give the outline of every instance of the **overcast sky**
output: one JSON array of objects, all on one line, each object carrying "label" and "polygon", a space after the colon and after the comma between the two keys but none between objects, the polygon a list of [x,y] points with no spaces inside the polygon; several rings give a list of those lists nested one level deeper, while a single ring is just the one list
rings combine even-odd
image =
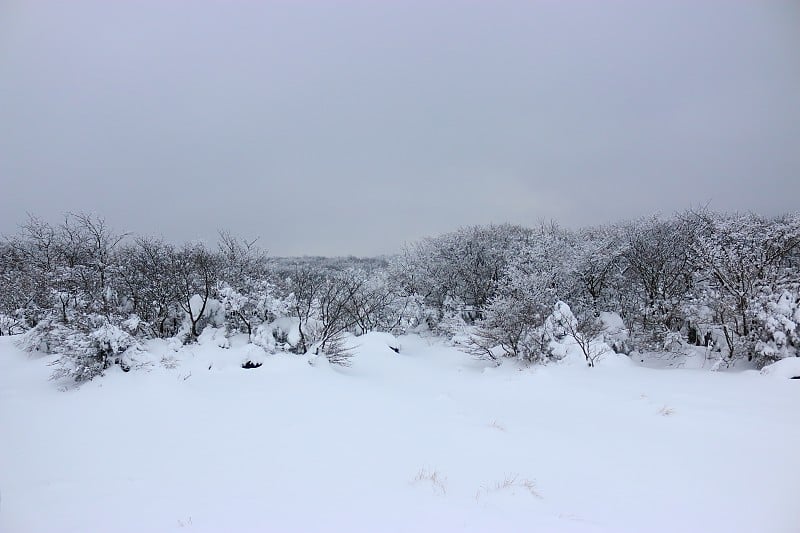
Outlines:
[{"label": "overcast sky", "polygon": [[469,224],[504,222],[527,224],[552,217],[568,227],[608,222],[660,211],[666,213],[709,202],[712,208],[773,213],[800,209],[800,1],[637,1],[403,1],[325,2],[3,0],[0,4],[0,233],[14,232],[29,211],[55,221],[63,211],[93,211],[119,229],[163,236],[169,240],[214,239],[217,227],[260,238],[260,244],[274,254],[365,255],[397,251],[404,242]]}]

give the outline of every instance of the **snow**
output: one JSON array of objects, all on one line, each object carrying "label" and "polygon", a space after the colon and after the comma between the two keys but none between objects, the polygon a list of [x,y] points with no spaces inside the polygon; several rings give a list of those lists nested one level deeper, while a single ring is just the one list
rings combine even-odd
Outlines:
[{"label": "snow", "polygon": [[760,372],[765,375],[782,378],[800,378],[800,357],[789,357],[764,367]]},{"label": "snow", "polygon": [[[3,533],[189,531],[371,532],[428,531],[663,532],[796,532],[800,517],[796,496],[800,490],[800,426],[797,422],[800,388],[798,381],[769,379],[754,371],[714,373],[700,370],[660,370],[615,362],[622,356],[608,355],[592,369],[576,356],[555,364],[526,368],[508,361],[499,367],[475,360],[431,337],[370,335],[352,339],[356,354],[351,368],[308,364],[308,357],[266,353],[237,337],[224,349],[215,340],[183,347],[163,341],[148,342],[127,374],[117,368],[77,389],[59,390],[64,384],[49,381],[51,356],[28,356],[15,348],[10,337],[0,337],[0,529]],[[245,371],[240,363],[255,354],[264,365]]]},{"label": "snow", "polygon": [[202,347],[209,345],[225,349],[230,348],[230,340],[226,335],[224,328],[206,327],[199,336],[197,340],[197,344]]}]

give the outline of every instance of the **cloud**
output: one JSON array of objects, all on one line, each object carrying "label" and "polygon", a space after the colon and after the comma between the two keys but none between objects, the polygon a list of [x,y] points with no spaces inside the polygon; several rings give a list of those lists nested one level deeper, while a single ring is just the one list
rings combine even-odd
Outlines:
[{"label": "cloud", "polygon": [[800,186],[800,16],[795,3],[741,1],[564,3],[560,2],[262,3],[180,2],[17,2],[5,3],[0,24],[0,137],[0,225],[10,232],[29,210],[51,219],[68,210],[89,210],[106,217],[115,227],[174,239],[213,238],[218,227],[260,238],[274,254],[368,254],[395,251],[403,242],[464,224],[508,221],[526,224],[553,217],[570,226],[606,222],[659,210],[667,212],[710,200],[713,208],[773,212],[795,209]]}]

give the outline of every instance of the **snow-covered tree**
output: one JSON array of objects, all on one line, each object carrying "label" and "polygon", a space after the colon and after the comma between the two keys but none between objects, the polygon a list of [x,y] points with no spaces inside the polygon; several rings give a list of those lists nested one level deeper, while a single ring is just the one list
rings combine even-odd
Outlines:
[{"label": "snow-covered tree", "polygon": [[407,249],[402,257],[405,273],[403,281],[407,292],[422,295],[429,304],[441,310],[446,299],[463,302],[466,319],[478,318],[491,300],[502,277],[509,260],[520,246],[530,240],[531,230],[517,226],[506,225],[475,226],[463,228],[437,237],[425,239]]},{"label": "snow-covered tree", "polygon": [[[721,328],[730,360],[743,356],[753,357],[758,350],[763,355],[769,344],[770,333],[781,320],[774,317],[792,315],[790,303],[800,272],[796,254],[800,246],[800,216],[795,214],[769,218],[750,213],[724,214],[701,210],[687,213],[683,217],[694,229],[689,250],[691,260],[703,274],[703,302],[713,313],[712,322]],[[780,350],[769,353],[777,354]]]},{"label": "snow-covered tree", "polygon": [[607,309],[614,309],[619,306],[620,294],[618,289],[624,286],[624,271],[626,264],[623,258],[625,243],[616,227],[592,227],[578,231],[574,237],[574,251],[572,259],[574,282],[570,295],[573,304],[596,311]]},{"label": "snow-covered tree", "polygon": [[190,339],[195,340],[201,332],[204,325],[203,320],[207,317],[206,313],[219,277],[220,259],[201,243],[189,243],[174,251],[171,257],[171,271],[175,273],[177,279],[178,295],[177,302],[189,322],[189,331]]},{"label": "snow-covered tree", "polygon": [[133,243],[121,248],[119,252],[120,269],[119,282],[119,290],[130,313],[140,318],[147,335],[154,337],[169,337],[176,334],[182,320],[182,313],[178,305],[178,299],[181,293],[178,277],[173,269],[173,259],[176,253],[174,246],[156,238],[140,237]]},{"label": "snow-covered tree", "polygon": [[755,328],[754,344],[753,348],[755,360],[758,366],[764,366],[783,358],[800,356],[800,281],[791,287],[772,293],[765,293],[756,301],[753,324]]},{"label": "snow-covered tree", "polygon": [[621,289],[635,296],[621,300],[633,308],[620,309],[622,316],[628,320],[629,325],[639,344],[648,347],[660,346],[667,333],[681,329],[684,322],[682,311],[687,294],[692,289],[693,275],[689,254],[690,231],[680,219],[662,219],[658,217],[650,217],[625,224],[621,229],[624,240],[622,256],[626,264],[627,284]]},{"label": "snow-covered tree", "polygon": [[588,366],[592,367],[610,350],[601,337],[605,327],[601,319],[592,312],[584,312],[576,316],[565,302],[560,301],[555,304],[553,312],[549,318],[551,326],[550,331],[558,329],[563,337],[567,337],[572,340],[584,356]]},{"label": "snow-covered tree", "polygon": [[216,249],[195,243],[174,245],[148,237],[129,238],[112,230],[102,218],[70,213],[57,225],[30,216],[17,234],[0,239],[0,335],[28,332],[19,340],[26,348],[58,353],[60,374],[84,380],[117,363],[126,366],[124,354],[144,338],[180,336],[183,341],[195,341],[208,323],[224,329],[221,336],[243,333],[268,351],[289,350],[299,353],[324,355],[334,363],[348,364],[345,335],[381,331],[397,333],[423,329],[466,345],[471,352],[496,360],[508,356],[535,363],[561,356],[553,351],[553,338],[570,336],[592,364],[593,328],[613,316],[618,332],[608,343],[617,351],[663,350],[665,346],[705,345],[719,354],[718,365],[727,366],[745,356],[759,365],[799,354],[798,321],[800,290],[800,214],[771,217],[694,210],[671,217],[650,217],[615,225],[568,231],[550,223],[531,228],[508,225],[473,226],[423,240],[391,258],[268,258],[254,243],[221,231]]},{"label": "snow-covered tree", "polygon": [[469,344],[470,351],[496,359],[500,357],[512,357],[531,362],[541,361],[549,357],[546,348],[547,340],[543,327],[553,305],[569,287],[573,251],[570,233],[553,226],[543,227],[526,244],[518,249],[515,257],[511,259],[498,286],[496,295],[489,304],[471,337]]}]

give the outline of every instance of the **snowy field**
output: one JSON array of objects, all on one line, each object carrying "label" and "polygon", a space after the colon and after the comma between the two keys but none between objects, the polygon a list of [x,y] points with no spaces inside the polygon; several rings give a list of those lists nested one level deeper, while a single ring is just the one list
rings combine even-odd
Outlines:
[{"label": "snowy field", "polygon": [[267,356],[262,367],[246,370],[239,366],[250,346],[191,345],[176,351],[164,342],[153,344],[138,369],[125,375],[118,367],[80,388],[63,391],[49,377],[51,356],[31,357],[17,350],[9,337],[0,337],[0,529],[3,533],[212,531],[339,532],[445,531],[638,532],[800,532],[800,381],[762,375],[755,371],[718,373],[701,370],[643,368],[620,356],[607,356],[594,370],[577,361],[523,369],[507,363],[496,369],[432,340],[402,336],[400,354],[389,349],[385,335],[362,336],[350,369],[288,355]]}]

